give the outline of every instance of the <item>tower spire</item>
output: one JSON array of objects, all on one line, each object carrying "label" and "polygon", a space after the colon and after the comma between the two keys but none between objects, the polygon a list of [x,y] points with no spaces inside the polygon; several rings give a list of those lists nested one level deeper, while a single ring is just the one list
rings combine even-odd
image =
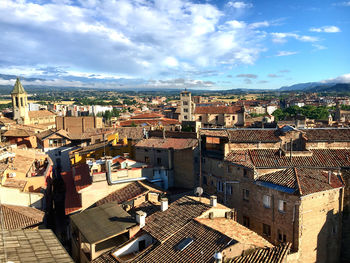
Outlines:
[{"label": "tower spire", "polygon": [[17,77],[16,82],[12,91],[11,94],[26,94],[26,92],[23,87],[20,81],[19,77]]}]

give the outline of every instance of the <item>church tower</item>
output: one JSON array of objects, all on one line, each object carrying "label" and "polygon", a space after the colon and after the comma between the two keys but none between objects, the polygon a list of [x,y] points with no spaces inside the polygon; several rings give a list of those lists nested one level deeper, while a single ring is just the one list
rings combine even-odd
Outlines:
[{"label": "church tower", "polygon": [[14,116],[14,120],[21,124],[26,124],[29,122],[28,109],[27,94],[22,85],[18,77],[17,79],[12,92],[11,93],[13,109]]}]

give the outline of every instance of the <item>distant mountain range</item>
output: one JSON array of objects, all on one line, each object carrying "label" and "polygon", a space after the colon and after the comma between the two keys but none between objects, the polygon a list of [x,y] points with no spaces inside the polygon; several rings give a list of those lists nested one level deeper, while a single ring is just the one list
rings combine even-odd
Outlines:
[{"label": "distant mountain range", "polygon": [[350,92],[350,83],[329,83],[315,82],[311,82],[309,83],[303,83],[297,84],[290,86],[285,86],[280,88],[279,91],[295,91],[316,92]]}]

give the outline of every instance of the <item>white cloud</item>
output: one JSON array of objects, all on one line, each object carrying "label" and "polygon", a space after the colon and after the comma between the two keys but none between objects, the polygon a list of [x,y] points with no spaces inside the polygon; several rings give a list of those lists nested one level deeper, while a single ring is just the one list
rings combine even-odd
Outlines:
[{"label": "white cloud", "polygon": [[342,75],[335,78],[324,80],[320,82],[329,83],[350,83],[350,73],[348,73],[343,75]]},{"label": "white cloud", "polygon": [[[29,68],[36,68],[45,65],[60,66],[69,71],[104,72],[108,75],[127,76],[149,76],[156,77],[165,71],[169,73],[175,68],[180,72],[185,72],[189,70],[221,66],[234,66],[242,64],[253,64],[265,49],[260,45],[266,34],[256,29],[269,26],[269,22],[265,21],[248,24],[244,21],[235,20],[233,14],[227,14],[211,4],[199,4],[182,0],[165,1],[161,0],[150,1],[138,0],[100,1],[91,0],[75,2],[67,0],[41,1],[29,2],[29,0],[0,0],[0,27],[2,34],[0,44],[0,69],[12,65],[23,71],[22,64]],[[243,12],[253,4],[240,1],[231,1],[231,7],[238,9]],[[13,43],[22,43],[14,46]]]},{"label": "white cloud", "polygon": [[316,37],[309,36],[296,34],[297,33],[282,33],[274,32],[276,33],[271,33],[272,39],[273,42],[278,43],[286,43],[288,38],[293,38],[300,41],[305,42],[317,42],[319,39]]},{"label": "white cloud", "polygon": [[332,5],[339,6],[344,6],[349,7],[350,5],[350,1],[344,1],[346,2],[341,2],[335,3]]},{"label": "white cloud", "polygon": [[316,28],[310,28],[310,31],[313,32],[319,32],[330,33],[334,33],[341,32],[341,31],[338,27],[334,26],[322,26],[324,27]]},{"label": "white cloud", "polygon": [[250,3],[246,3],[241,1],[233,2],[235,1],[229,1],[227,4],[228,7],[231,7],[239,9],[250,8],[254,7],[252,6],[254,5]]},{"label": "white cloud", "polygon": [[323,50],[328,48],[324,46],[322,46],[324,45],[316,44],[315,43],[311,45],[317,50]]},{"label": "white cloud", "polygon": [[275,55],[278,56],[288,56],[297,54],[299,52],[293,51],[280,51]]},{"label": "white cloud", "polygon": [[249,25],[251,29],[252,28],[255,28],[266,27],[270,26],[270,23],[267,21],[264,21],[260,22],[256,22]]}]

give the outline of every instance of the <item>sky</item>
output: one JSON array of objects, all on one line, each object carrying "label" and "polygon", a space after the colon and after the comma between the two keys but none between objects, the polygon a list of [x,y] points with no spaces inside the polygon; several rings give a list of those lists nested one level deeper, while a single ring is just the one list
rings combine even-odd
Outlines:
[{"label": "sky", "polygon": [[[194,88],[211,90],[244,88],[257,89],[274,89],[299,83],[310,82],[350,82],[350,1],[324,0],[268,0],[242,1],[128,0],[0,0],[0,74],[15,75],[24,78],[38,78],[31,80],[23,80],[25,85],[47,85],[61,87],[65,86],[107,88],[129,88],[142,87],[154,89],[173,88]],[[0,78],[0,84],[14,84],[14,79]]]}]

